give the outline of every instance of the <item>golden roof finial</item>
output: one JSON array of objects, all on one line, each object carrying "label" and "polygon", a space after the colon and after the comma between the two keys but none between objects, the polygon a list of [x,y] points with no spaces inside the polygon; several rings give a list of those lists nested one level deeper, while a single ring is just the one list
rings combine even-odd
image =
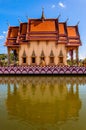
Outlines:
[{"label": "golden roof finial", "polygon": [[44,12],[44,8],[42,6],[42,14],[41,19],[44,20],[45,19]]}]

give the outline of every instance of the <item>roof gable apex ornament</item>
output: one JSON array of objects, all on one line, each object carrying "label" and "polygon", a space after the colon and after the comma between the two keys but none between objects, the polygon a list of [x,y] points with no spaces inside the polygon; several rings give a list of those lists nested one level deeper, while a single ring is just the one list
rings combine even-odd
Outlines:
[{"label": "roof gable apex ornament", "polygon": [[21,22],[22,24],[22,22],[19,17],[17,19],[20,25]]},{"label": "roof gable apex ornament", "polygon": [[59,19],[61,16],[61,14],[59,14],[57,18],[59,21]]},{"label": "roof gable apex ornament", "polygon": [[65,22],[67,23],[69,19],[68,17]]},{"label": "roof gable apex ornament", "polygon": [[6,23],[9,29],[10,25],[8,21],[8,19]]},{"label": "roof gable apex ornament", "polygon": [[27,14],[26,17],[27,21],[29,18]]},{"label": "roof gable apex ornament", "polygon": [[76,25],[77,27],[79,25],[80,21],[78,21]]}]

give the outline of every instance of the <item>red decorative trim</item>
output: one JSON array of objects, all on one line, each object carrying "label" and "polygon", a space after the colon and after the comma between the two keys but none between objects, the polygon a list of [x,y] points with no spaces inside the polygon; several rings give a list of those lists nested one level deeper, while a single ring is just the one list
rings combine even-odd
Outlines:
[{"label": "red decorative trim", "polygon": [[6,39],[9,40],[16,40],[17,38],[18,37],[13,38],[15,37],[11,38],[10,37]]},{"label": "red decorative trim", "polygon": [[69,36],[68,39],[79,39],[79,36]]},{"label": "red decorative trim", "polygon": [[30,36],[30,38],[58,38],[58,36]]},{"label": "red decorative trim", "polygon": [[29,31],[31,32],[27,33],[28,34],[58,34],[58,31]]},{"label": "red decorative trim", "polygon": [[13,47],[19,47],[19,45],[6,45],[4,46]]}]

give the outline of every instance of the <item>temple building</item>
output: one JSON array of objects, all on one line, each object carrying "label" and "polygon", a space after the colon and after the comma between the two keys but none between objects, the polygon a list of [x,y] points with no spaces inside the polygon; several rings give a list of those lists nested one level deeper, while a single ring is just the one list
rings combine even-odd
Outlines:
[{"label": "temple building", "polygon": [[28,22],[24,23],[22,22],[21,21],[19,26],[9,26],[8,31],[7,37],[5,43],[6,48],[7,46],[8,54],[8,63],[10,66],[10,53],[12,52],[14,55],[14,60],[15,62],[18,61],[18,64],[21,65],[67,65],[67,57],[69,53],[72,63],[75,55],[77,64],[79,59],[78,54],[79,47],[81,44],[80,36],[79,33],[78,28],[78,24],[75,26],[67,26],[67,21],[63,22],[59,22],[59,18],[45,18],[44,14],[44,10],[42,10],[42,14],[41,18],[37,19],[28,19]]}]

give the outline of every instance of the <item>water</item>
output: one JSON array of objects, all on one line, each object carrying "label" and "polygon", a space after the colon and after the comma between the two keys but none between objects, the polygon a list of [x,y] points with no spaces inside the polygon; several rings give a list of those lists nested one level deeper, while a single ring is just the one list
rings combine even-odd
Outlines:
[{"label": "water", "polygon": [[40,76],[42,77],[37,76],[29,77],[31,76],[21,77],[13,77],[9,76],[11,77],[0,77],[0,130],[82,130],[86,130],[86,77],[69,77],[52,76],[48,77]]}]

